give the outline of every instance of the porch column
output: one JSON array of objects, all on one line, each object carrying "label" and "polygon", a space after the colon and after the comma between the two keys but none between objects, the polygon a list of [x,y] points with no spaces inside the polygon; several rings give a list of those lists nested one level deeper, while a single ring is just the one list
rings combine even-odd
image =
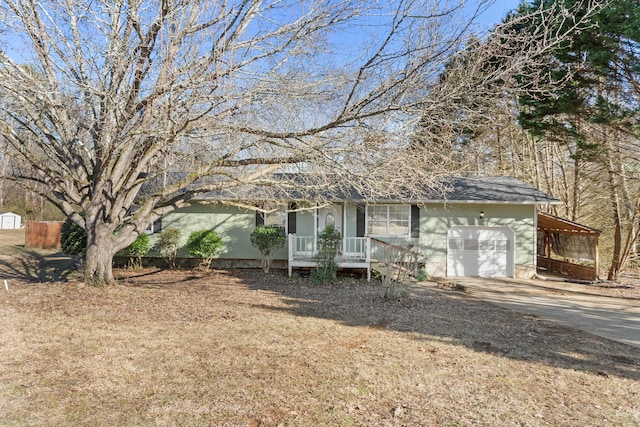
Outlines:
[{"label": "porch column", "polygon": [[292,264],[294,251],[295,241],[295,236],[292,234],[288,234],[288,277],[291,278],[292,274]]},{"label": "porch column", "polygon": [[343,208],[342,229],[342,253],[344,254],[347,250],[346,243],[347,245],[346,238],[346,226],[347,222],[346,207],[346,202],[343,202]]},{"label": "porch column", "polygon": [[313,212],[314,212],[314,218],[313,237],[314,237],[313,242],[313,253],[316,254],[317,252],[317,246],[318,226],[318,206],[316,206],[316,207]]},{"label": "porch column", "polygon": [[545,257],[550,259],[551,251],[551,234],[549,230],[545,230],[544,235],[545,256]]},{"label": "porch column", "polygon": [[599,280],[599,246],[598,242],[599,238],[598,234],[595,234],[595,239],[594,256],[595,280]]}]

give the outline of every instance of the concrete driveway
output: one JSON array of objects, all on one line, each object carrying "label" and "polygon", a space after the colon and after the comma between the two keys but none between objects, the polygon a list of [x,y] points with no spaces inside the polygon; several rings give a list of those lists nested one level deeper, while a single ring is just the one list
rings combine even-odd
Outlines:
[{"label": "concrete driveway", "polygon": [[603,296],[597,294],[593,287],[563,282],[516,279],[455,277],[447,280],[465,286],[470,295],[515,311],[534,315],[600,336],[635,346],[640,348],[640,299]]}]

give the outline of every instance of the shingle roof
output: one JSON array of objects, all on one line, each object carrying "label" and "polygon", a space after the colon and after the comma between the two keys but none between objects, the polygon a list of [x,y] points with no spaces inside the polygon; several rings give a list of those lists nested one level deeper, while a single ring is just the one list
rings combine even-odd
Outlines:
[{"label": "shingle roof", "polygon": [[[343,188],[320,189],[309,191],[298,191],[290,189],[286,192],[277,190],[267,191],[257,187],[251,187],[240,189],[234,189],[233,193],[225,191],[205,194],[198,199],[209,200],[231,200],[240,201],[277,199],[290,201],[307,200],[320,200],[332,202],[369,202],[390,203],[397,202],[408,203],[451,202],[472,203],[526,204],[562,204],[559,200],[517,179],[510,177],[449,177],[443,182],[443,186],[435,187],[425,187],[424,191],[413,191],[411,196],[396,198],[385,197],[381,198],[368,197],[352,187],[347,186]],[[296,180],[295,176],[290,175],[286,178],[290,184]]]},{"label": "shingle roof", "polygon": [[[454,177],[450,179],[449,189],[444,196],[437,201],[479,203],[493,202],[500,203],[541,204],[561,204],[559,200],[521,181],[511,177],[501,176],[497,177]],[[427,195],[427,200],[419,200],[422,201],[436,201],[433,197],[429,198]]]}]

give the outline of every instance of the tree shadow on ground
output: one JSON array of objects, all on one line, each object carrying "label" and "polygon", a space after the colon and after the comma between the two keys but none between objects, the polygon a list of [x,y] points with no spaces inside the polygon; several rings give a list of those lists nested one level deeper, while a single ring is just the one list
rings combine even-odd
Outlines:
[{"label": "tree shadow on ground", "polygon": [[117,281],[126,286],[147,288],[150,289],[162,289],[169,287],[176,289],[200,290],[205,291],[211,288],[206,282],[206,278],[211,274],[214,274],[214,270],[200,269],[195,269],[148,267],[130,269],[122,268],[118,269],[113,273]]},{"label": "tree shadow on ground", "polygon": [[43,251],[28,249],[22,249],[19,253],[9,256],[0,257],[0,279],[11,279],[34,283],[62,281],[68,281],[73,274],[78,273],[78,261],[62,252]]},{"label": "tree shadow on ground", "polygon": [[430,343],[446,342],[467,347],[473,350],[507,358],[536,363],[542,363],[548,366],[582,371],[605,377],[611,375],[640,381],[640,352],[637,348],[532,316],[516,312],[476,299],[462,292],[414,287],[409,298],[392,301],[383,298],[383,289],[381,284],[352,281],[337,285],[315,285],[304,279],[289,279],[281,273],[277,280],[264,280],[264,276],[236,270],[233,275],[241,278],[243,283],[251,289],[278,292],[286,306],[255,306],[263,309],[288,313],[298,316],[330,319],[348,326],[377,328],[413,334],[415,338]]}]

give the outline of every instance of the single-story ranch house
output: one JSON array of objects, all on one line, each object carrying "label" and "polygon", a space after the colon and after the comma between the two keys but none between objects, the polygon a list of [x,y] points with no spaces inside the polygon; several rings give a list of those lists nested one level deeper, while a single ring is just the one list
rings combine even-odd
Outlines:
[{"label": "single-story ranch house", "polygon": [[[337,262],[340,267],[365,269],[370,277],[371,263],[376,261],[377,247],[388,245],[405,247],[419,254],[421,263],[430,276],[465,276],[530,278],[536,273],[537,214],[540,207],[562,203],[556,199],[516,179],[508,177],[479,177],[474,178],[451,178],[447,192],[436,197],[428,189],[422,195],[405,200],[367,200],[354,192],[318,204],[297,200],[282,200],[278,203],[261,204],[259,200],[232,200],[218,194],[207,195],[167,215],[149,231],[153,245],[162,229],[173,228],[179,229],[185,242],[191,232],[204,229],[214,229],[224,241],[224,248],[217,261],[222,266],[259,266],[260,252],[250,244],[250,235],[257,224],[282,226],[288,234],[287,244],[274,257],[274,264],[291,269],[313,266],[318,234],[331,224],[343,237]],[[183,248],[179,255],[187,256]]]}]

